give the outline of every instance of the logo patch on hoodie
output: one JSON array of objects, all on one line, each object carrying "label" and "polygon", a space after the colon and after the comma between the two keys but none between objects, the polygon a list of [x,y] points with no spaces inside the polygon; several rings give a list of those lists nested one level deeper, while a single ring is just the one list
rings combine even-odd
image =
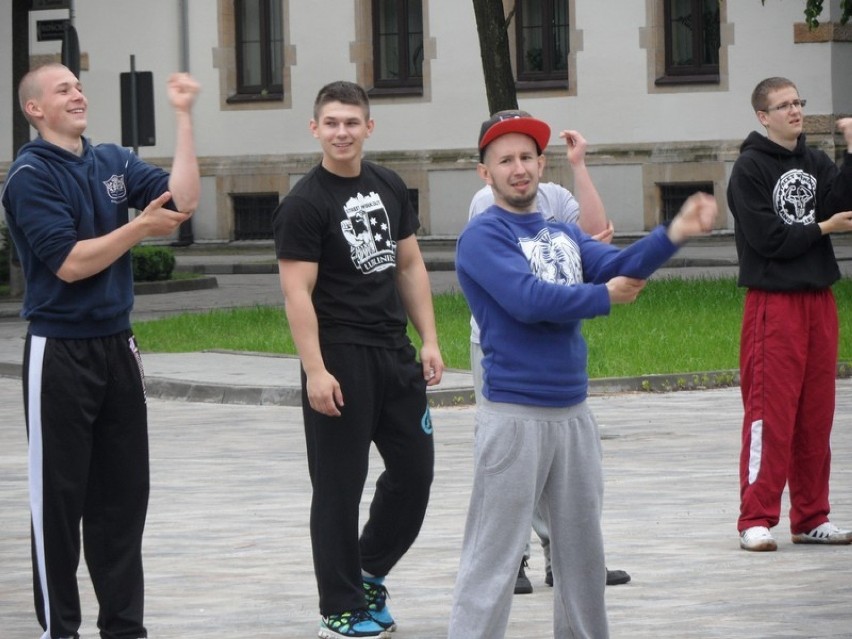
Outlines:
[{"label": "logo patch on hoodie", "polygon": [[815,222],[816,192],[816,177],[799,169],[793,169],[782,175],[776,183],[773,194],[774,207],[776,212],[786,224],[809,224]]},{"label": "logo patch on hoodie", "polygon": [[109,196],[112,202],[116,204],[124,201],[127,197],[124,175],[112,175],[109,179],[103,182],[106,188],[108,196]]}]

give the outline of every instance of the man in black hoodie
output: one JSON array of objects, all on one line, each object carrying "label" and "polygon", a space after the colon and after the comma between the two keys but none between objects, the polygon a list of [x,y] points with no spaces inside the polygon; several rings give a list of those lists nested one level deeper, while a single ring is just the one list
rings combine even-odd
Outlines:
[{"label": "man in black hoodie", "polygon": [[781,498],[786,482],[790,493],[790,524],[793,543],[852,544],[852,531],[842,530],[829,521],[830,435],[833,423],[838,336],[837,312],[831,287],[840,275],[829,234],[852,231],[852,118],[839,119],[836,124],[848,145],[840,168],[823,152],[808,148],[803,130],[805,102],[791,80],[775,77],[762,80],[752,92],[752,105],[767,136],[752,132],[743,143],[731,175],[727,193],[729,206],[735,221],[735,236],[740,266],[738,284],[747,288],[741,337],[740,368],[744,414],[740,468],[741,505],[738,526],[741,548],[751,551],[774,551],[778,547],[770,531],[779,521]]}]

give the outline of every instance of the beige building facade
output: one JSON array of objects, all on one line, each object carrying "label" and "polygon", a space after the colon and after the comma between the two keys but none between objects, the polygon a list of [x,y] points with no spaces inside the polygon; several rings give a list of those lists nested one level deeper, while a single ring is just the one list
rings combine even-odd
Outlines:
[{"label": "beige building facade", "polygon": [[[369,90],[376,129],[366,146],[367,157],[397,170],[405,179],[420,214],[424,236],[454,237],[465,224],[470,196],[482,185],[475,171],[479,125],[488,115],[483,69],[472,0],[145,0],[81,0],[58,3],[30,1],[43,7],[29,12],[31,62],[59,59],[60,42],[38,40],[39,22],[72,17],[81,49],[81,79],[90,103],[88,134],[94,143],[121,141],[120,74],[134,68],[154,74],[155,145],[139,147],[139,156],[168,167],[174,139],[174,124],[164,88],[169,72],[187,68],[203,87],[195,111],[196,139],[203,180],[202,202],[192,222],[196,243],[269,238],[271,208],[319,158],[319,146],[308,130],[315,94],[324,83],[340,79],[357,81]],[[549,122],[554,132],[547,154],[547,178],[572,186],[559,130],[578,129],[590,143],[587,161],[617,232],[640,233],[657,225],[691,188],[711,189],[726,212],[725,187],[741,141],[758,125],[748,99],[755,84],[766,76],[783,75],[795,81],[807,102],[806,125],[809,141],[835,157],[840,151],[833,120],[852,111],[852,25],[839,25],[839,0],[826,1],[821,27],[810,31],[803,23],[804,2],[781,0],[543,0],[503,0],[512,17],[508,30],[520,107]],[[7,61],[0,74],[0,178],[2,182],[13,156],[12,119],[15,106],[12,67]],[[708,66],[684,53],[684,32],[693,44],[700,31],[687,19],[701,17],[716,21],[704,30]],[[11,0],[0,0],[0,52],[6,61],[12,59]],[[718,229],[732,229],[730,215],[722,215]],[[416,12],[399,21],[401,11]]]}]

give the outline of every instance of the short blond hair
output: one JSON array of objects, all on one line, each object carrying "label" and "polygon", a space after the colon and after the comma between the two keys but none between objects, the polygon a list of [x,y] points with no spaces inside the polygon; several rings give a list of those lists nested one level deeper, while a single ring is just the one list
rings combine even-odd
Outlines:
[{"label": "short blond hair", "polygon": [[798,91],[795,83],[788,79],[783,77],[771,77],[763,80],[757,85],[753,91],[751,98],[752,106],[755,112],[760,111],[765,111],[769,107],[768,100],[769,93],[790,87]]},{"label": "short blond hair", "polygon": [[38,66],[30,70],[21,80],[18,87],[18,94],[19,106],[24,116],[30,124],[35,128],[35,124],[27,112],[26,106],[30,99],[37,99],[41,97],[43,92],[43,87],[39,81],[39,77],[43,71],[53,68],[58,68],[67,69],[66,66],[58,62],[50,62]]}]

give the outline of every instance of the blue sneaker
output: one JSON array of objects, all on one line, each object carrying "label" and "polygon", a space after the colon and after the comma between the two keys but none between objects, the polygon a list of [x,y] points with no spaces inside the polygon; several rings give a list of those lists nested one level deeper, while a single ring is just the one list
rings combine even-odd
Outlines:
[{"label": "blue sneaker", "polygon": [[374,621],[367,609],[358,609],[328,616],[322,616],[318,636],[322,639],[340,639],[355,638],[388,639],[388,635],[383,627]]},{"label": "blue sneaker", "polygon": [[385,578],[365,577],[363,583],[367,604],[367,610],[373,620],[383,628],[389,632],[396,630],[396,624],[385,602],[389,596],[386,588],[383,583]]}]

